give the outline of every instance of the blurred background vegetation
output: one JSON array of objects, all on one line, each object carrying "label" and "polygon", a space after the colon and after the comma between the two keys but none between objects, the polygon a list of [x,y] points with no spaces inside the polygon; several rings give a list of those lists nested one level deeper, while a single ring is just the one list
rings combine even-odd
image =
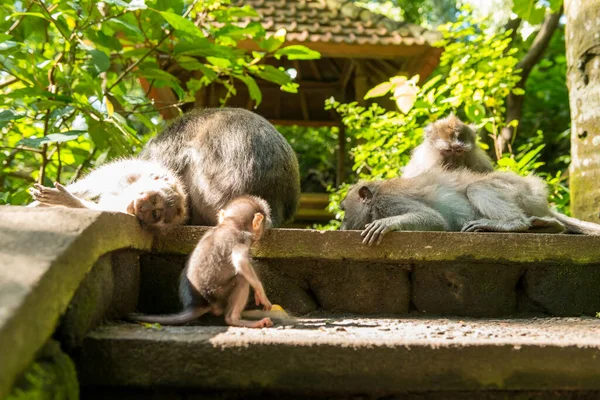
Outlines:
[{"label": "blurred background vegetation", "polygon": [[[236,91],[235,82],[243,82],[256,105],[263,99],[257,80],[275,82],[283,91],[296,92],[295,77],[265,62],[274,57],[303,60],[320,57],[318,53],[302,46],[285,46],[285,32],[270,34],[256,21],[241,27],[236,22],[257,15],[249,6],[233,7],[226,1],[141,0],[75,1],[24,0],[15,2],[2,1],[0,8],[0,165],[0,203],[25,204],[30,200],[27,190],[33,182],[69,182],[91,168],[113,158],[137,153],[146,141],[165,126],[161,113],[166,108],[182,112],[194,101],[197,91],[216,81],[228,88],[220,103],[225,106]],[[345,184],[351,184],[359,178],[386,178],[398,175],[429,122],[453,112],[480,129],[481,142],[500,168],[524,174],[537,173],[545,178],[551,190],[550,199],[555,207],[568,213],[567,169],[570,161],[570,116],[566,83],[565,37],[561,0],[397,0],[393,1],[356,1],[357,5],[396,20],[405,21],[442,31],[444,52],[438,67],[423,83],[416,77],[394,77],[369,91],[367,104],[345,103],[332,97],[322,106],[336,112],[342,118],[349,155]],[[339,127],[277,126],[299,155],[303,192],[331,192],[330,211],[340,218],[337,205],[347,186],[336,187],[336,161]],[[178,97],[174,104],[158,104],[148,97],[153,88],[170,87]],[[196,76],[183,84],[168,70],[175,62]],[[260,51],[241,50],[237,44],[242,40],[255,41]],[[378,102],[390,99],[398,104],[395,110],[384,109]],[[322,228],[336,228],[335,221]]]}]

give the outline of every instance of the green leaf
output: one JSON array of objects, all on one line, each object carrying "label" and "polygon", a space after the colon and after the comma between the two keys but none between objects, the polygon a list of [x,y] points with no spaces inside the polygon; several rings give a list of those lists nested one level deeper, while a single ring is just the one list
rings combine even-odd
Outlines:
[{"label": "green leaf", "polygon": [[90,50],[89,53],[91,57],[91,61],[95,71],[97,74],[107,71],[110,67],[110,59],[108,55],[102,51],[98,50]]},{"label": "green leaf", "polygon": [[54,143],[61,143],[78,139],[81,136],[86,133],[86,131],[76,130],[72,130],[59,133],[51,134],[43,137],[35,138],[25,138],[20,141],[17,145],[24,145],[30,147],[42,147],[42,145]]},{"label": "green leaf", "polygon": [[525,90],[521,88],[513,88],[512,91],[513,94],[516,95],[523,95],[525,94]]},{"label": "green leaf", "polygon": [[383,96],[389,92],[394,86],[393,82],[387,81],[389,82],[384,82],[374,87],[368,91],[364,97],[365,100],[371,98],[379,97]]},{"label": "green leaf", "polygon": [[261,69],[257,70],[254,74],[259,77],[265,80],[276,83],[280,85],[285,85],[291,82],[291,78],[284,70],[276,68],[270,65],[263,65]]},{"label": "green leaf", "polygon": [[231,67],[232,64],[230,60],[228,59],[216,57],[206,57],[207,61],[211,64],[217,67],[225,69]]},{"label": "green leaf", "polygon": [[198,70],[202,72],[202,73],[209,81],[213,81],[217,77],[217,73],[215,72],[204,64],[199,61],[195,58],[186,56],[180,56],[176,57],[177,63],[183,68],[189,71],[194,71]]},{"label": "green leaf", "polygon": [[214,57],[231,59],[237,56],[238,51],[229,47],[221,46],[211,43],[205,38],[195,38],[193,43],[187,42],[179,42],[174,48],[174,54],[177,56],[181,55],[205,57]]},{"label": "green leaf", "polygon": [[255,80],[251,76],[241,75],[235,75],[238,79],[245,83],[249,90],[250,98],[256,102],[255,108],[258,107],[262,100],[262,94]]},{"label": "green leaf", "polygon": [[242,7],[234,7],[230,6],[227,10],[228,14],[229,17],[234,18],[258,18],[260,17],[258,13],[251,7],[247,5],[246,5]]},{"label": "green leaf", "polygon": [[520,17],[528,22],[533,25],[538,25],[544,20],[546,8],[542,7],[536,8],[538,4],[538,0],[513,0],[513,7],[512,11]]},{"label": "green leaf", "polygon": [[199,28],[195,26],[193,22],[179,15],[170,12],[164,11],[160,11],[160,13],[163,17],[171,26],[177,30],[181,31],[200,38],[204,38],[204,34],[202,32]]},{"label": "green leaf", "polygon": [[481,104],[477,103],[473,103],[473,104],[466,105],[464,108],[465,112],[466,115],[469,120],[474,122],[478,125],[482,121],[485,116],[485,109]]},{"label": "green leaf", "polygon": [[275,52],[275,57],[287,56],[288,60],[303,60],[320,59],[321,56],[319,52],[312,50],[305,46],[299,45],[291,45],[280,49]]},{"label": "green leaf", "polygon": [[280,29],[275,33],[267,38],[263,40],[259,43],[259,47],[264,50],[268,52],[272,52],[280,48],[283,44],[285,40],[286,33],[285,29]]},{"label": "green leaf", "polygon": [[20,16],[30,16],[40,18],[49,21],[49,20],[47,17],[40,13],[34,12],[17,12],[12,14],[11,13],[11,17]]},{"label": "green leaf", "polygon": [[525,167],[535,158],[536,158],[541,151],[545,146],[545,144],[542,144],[536,148],[526,153],[518,162],[516,166],[517,170],[521,170]]}]

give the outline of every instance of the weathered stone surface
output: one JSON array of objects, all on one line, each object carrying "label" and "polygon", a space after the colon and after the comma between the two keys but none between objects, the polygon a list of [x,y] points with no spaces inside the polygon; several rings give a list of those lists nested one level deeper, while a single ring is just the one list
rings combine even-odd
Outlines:
[{"label": "weathered stone surface", "polygon": [[[508,263],[513,262],[534,263],[553,262],[562,262],[570,264],[600,263],[600,236],[505,233],[420,232],[394,232],[387,234],[381,245],[370,247],[361,243],[361,239],[359,231],[324,231],[289,229],[273,229],[268,231],[263,240],[256,245],[254,253],[257,258],[293,259],[298,258],[318,258],[326,260],[346,260],[376,262],[403,262],[407,263],[441,261]],[[155,241],[153,249],[158,253],[168,253],[189,254],[208,228],[185,226],[177,229],[167,236],[159,238]]]},{"label": "weathered stone surface", "polygon": [[172,313],[180,311],[182,307],[178,297],[178,292],[179,278],[187,260],[187,256],[163,254],[142,254],[140,258],[140,287],[139,300],[137,308],[140,312],[149,314],[166,313]]},{"label": "weathered stone surface", "polygon": [[480,317],[485,316],[506,316],[516,313],[517,299],[516,287],[522,272],[522,267],[518,265],[480,264],[460,264],[430,263],[426,265],[418,265],[413,268],[412,277],[412,302],[419,312],[431,314]]},{"label": "weathered stone surface", "polygon": [[1,356],[0,381],[0,399],[5,397],[18,374],[32,362],[36,353],[54,331],[60,316],[66,309],[78,286],[92,266],[101,255],[122,248],[136,248],[144,251],[151,247],[152,236],[141,229],[138,222],[134,217],[118,213],[104,213],[88,210],[53,208],[33,208],[2,206],[0,210],[0,296],[0,352]]},{"label": "weathered stone surface", "polygon": [[[307,284],[303,281],[286,275],[278,268],[279,264],[275,259],[268,262],[254,261],[254,267],[262,282],[266,292],[271,302],[281,306],[289,313],[295,315],[303,315],[316,310],[319,306],[311,294]],[[251,295],[249,301],[251,306],[253,304]],[[288,260],[282,260],[283,263]]]},{"label": "weathered stone surface", "polygon": [[100,327],[86,338],[81,355],[77,362],[82,385],[107,385],[134,387],[176,387],[192,389],[268,390],[300,393],[392,395],[412,391],[417,392],[483,390],[599,390],[600,350],[599,320],[592,318],[499,319],[490,320],[405,318],[399,319],[329,317],[316,314],[309,318],[297,320],[295,325],[253,330],[244,328],[220,327],[164,327],[160,329],[145,329],[135,324],[122,324]]},{"label": "weathered stone surface", "polygon": [[109,308],[104,316],[108,319],[119,319],[130,313],[134,312],[137,306],[140,288],[140,256],[138,251],[128,250],[122,250],[111,253],[113,280],[113,288],[112,301]]},{"label": "weathered stone surface", "polygon": [[524,286],[526,295],[534,302],[540,306],[551,315],[561,316],[596,315],[600,310],[600,264],[591,264],[593,265],[581,266],[559,265],[555,266],[531,268],[526,271],[524,278]]},{"label": "weathered stone surface", "polygon": [[111,262],[111,255],[107,254],[99,259],[85,277],[78,288],[70,303],[57,331],[57,337],[66,347],[69,352],[80,344],[87,333],[94,328],[98,326],[104,317],[112,301],[112,297],[114,288],[112,267]]},{"label": "weathered stone surface", "polygon": [[346,261],[341,263],[320,263],[318,269],[314,268],[309,279],[309,286],[314,293],[320,306],[325,310],[333,312],[346,312],[362,314],[406,314],[409,309],[411,288],[408,276],[409,270],[400,265],[359,263]]},{"label": "weathered stone surface", "polygon": [[179,388],[160,388],[88,387],[82,389],[82,398],[88,400],[122,399],[133,400],[268,400],[305,400],[309,398],[313,400],[474,400],[505,400],[509,399],[518,400],[596,400],[600,398],[600,391],[561,390],[529,391],[516,391],[494,390],[416,392],[408,392],[393,396],[385,396],[341,394],[303,393],[296,390],[290,391],[251,390],[206,390]]}]

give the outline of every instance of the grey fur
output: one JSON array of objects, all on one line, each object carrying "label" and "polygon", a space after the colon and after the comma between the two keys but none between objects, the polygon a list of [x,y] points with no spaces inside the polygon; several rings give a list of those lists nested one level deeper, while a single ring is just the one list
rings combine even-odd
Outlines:
[{"label": "grey fur", "polygon": [[485,174],[474,173],[466,169],[450,171],[439,168],[433,168],[413,178],[396,178],[384,181],[360,182],[351,188],[342,204],[345,214],[341,229],[363,229],[364,243],[378,243],[387,232],[398,230],[419,231],[464,231],[468,232],[483,231],[506,232],[583,233],[600,235],[600,225],[584,222],[550,211],[547,201],[547,191],[545,183],[537,177],[522,177],[509,172],[496,172]]},{"label": "grey fur", "polygon": [[477,135],[475,126],[465,124],[458,118],[452,114],[447,117],[430,124],[426,127],[423,142],[413,150],[412,156],[409,162],[405,167],[402,176],[406,178],[414,177],[432,168],[441,167],[448,169],[455,169],[466,168],[478,172],[493,172],[493,166],[489,157],[477,144]]},{"label": "grey fur", "polygon": [[300,186],[298,163],[293,150],[280,133],[263,117],[241,108],[223,108],[191,111],[172,122],[160,135],[150,141],[141,154],[142,158],[158,161],[180,176],[189,193],[192,224],[216,225],[216,212],[225,206],[231,199],[244,194],[252,194],[263,198],[270,204],[273,227],[277,227],[294,216],[299,202]]}]

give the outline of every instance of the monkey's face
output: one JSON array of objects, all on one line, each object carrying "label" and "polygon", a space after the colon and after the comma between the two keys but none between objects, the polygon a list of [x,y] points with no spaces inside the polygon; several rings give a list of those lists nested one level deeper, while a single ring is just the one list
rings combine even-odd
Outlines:
[{"label": "monkey's face", "polygon": [[429,142],[440,155],[444,165],[451,166],[461,166],[466,153],[472,151],[476,141],[475,129],[467,125],[454,115],[451,115],[447,117],[431,124],[425,130],[425,140]]},{"label": "monkey's face", "polygon": [[371,209],[373,194],[370,188],[360,183],[350,189],[347,195],[341,203],[340,207],[345,213],[341,226],[341,230],[363,230],[366,224],[372,222],[372,214]]},{"label": "monkey's face", "polygon": [[164,231],[184,223],[187,217],[187,196],[174,185],[170,184],[168,180],[161,179],[152,177],[151,179],[141,180],[135,185],[137,190],[127,208],[127,212],[135,215],[145,228]]}]

